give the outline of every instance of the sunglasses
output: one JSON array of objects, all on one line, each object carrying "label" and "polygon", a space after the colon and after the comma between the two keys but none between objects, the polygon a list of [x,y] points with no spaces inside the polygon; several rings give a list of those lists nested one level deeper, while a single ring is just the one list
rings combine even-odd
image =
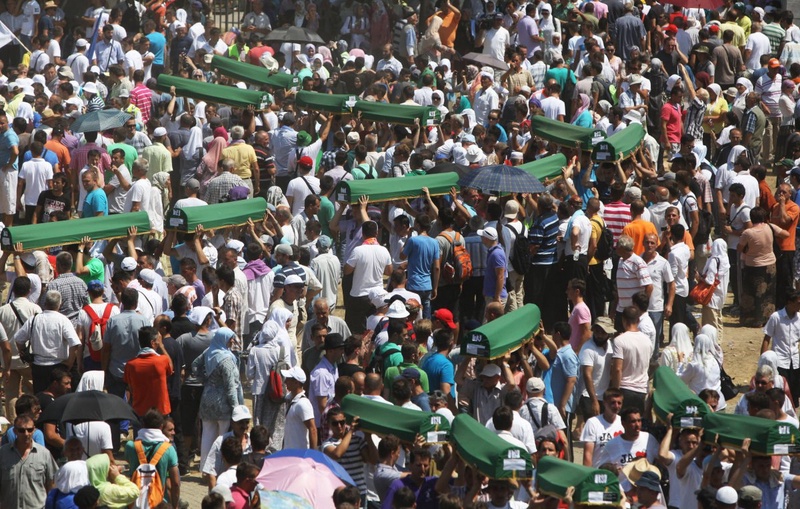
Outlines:
[{"label": "sunglasses", "polygon": [[15,427],[15,431],[17,434],[26,433],[32,433],[35,431],[35,427],[25,428],[23,428]]},{"label": "sunglasses", "polygon": [[346,424],[346,420],[337,420],[335,421],[331,421],[331,425],[334,426],[342,426]]}]

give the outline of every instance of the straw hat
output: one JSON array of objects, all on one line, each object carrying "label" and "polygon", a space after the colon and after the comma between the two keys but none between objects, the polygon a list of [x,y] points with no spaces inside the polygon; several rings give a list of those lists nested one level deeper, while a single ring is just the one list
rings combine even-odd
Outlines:
[{"label": "straw hat", "polygon": [[660,477],[660,472],[658,468],[652,464],[645,458],[640,458],[635,461],[627,463],[623,468],[622,471],[627,478],[631,483],[636,483],[644,472],[653,472]]}]

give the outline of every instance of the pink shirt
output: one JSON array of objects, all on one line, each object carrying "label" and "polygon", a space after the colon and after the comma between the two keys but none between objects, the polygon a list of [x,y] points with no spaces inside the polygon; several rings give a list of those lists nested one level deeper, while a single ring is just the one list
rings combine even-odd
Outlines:
[{"label": "pink shirt", "polygon": [[582,346],[582,324],[591,323],[591,314],[587,305],[583,301],[574,307],[569,319],[569,324],[571,328],[570,345],[577,354]]},{"label": "pink shirt", "polygon": [[667,127],[666,132],[669,143],[680,143],[680,140],[683,133],[682,118],[682,114],[679,107],[672,103],[668,102],[661,108],[661,120],[666,122]]}]

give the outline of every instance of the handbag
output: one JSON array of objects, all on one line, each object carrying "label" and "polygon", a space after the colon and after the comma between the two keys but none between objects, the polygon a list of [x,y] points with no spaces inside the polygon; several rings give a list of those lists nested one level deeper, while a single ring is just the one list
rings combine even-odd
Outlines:
[{"label": "handbag", "polygon": [[720,389],[726,401],[729,401],[739,394],[739,390],[733,382],[731,377],[725,371],[722,365],[718,363],[720,370],[720,382],[721,386]]},{"label": "handbag", "polygon": [[[18,352],[21,360],[27,364],[33,364],[34,360],[34,355],[31,351],[32,345],[30,340],[21,345],[20,346],[18,342]],[[39,315],[36,313],[31,321],[30,331],[32,332],[36,317]],[[12,310],[14,310],[16,315],[16,310],[12,305]]]},{"label": "handbag", "polygon": [[[719,284],[718,274],[716,275],[713,283],[711,284],[707,283],[705,279],[705,274],[703,274],[703,278],[691,289],[689,296],[694,303],[705,306],[709,304],[715,291]],[[719,259],[718,261],[718,267],[719,265]]]}]

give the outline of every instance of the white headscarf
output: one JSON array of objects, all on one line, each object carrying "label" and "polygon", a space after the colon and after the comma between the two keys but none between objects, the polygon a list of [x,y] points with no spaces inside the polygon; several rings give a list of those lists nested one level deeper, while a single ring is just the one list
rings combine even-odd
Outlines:
[{"label": "white headscarf", "polygon": [[693,355],[693,362],[697,363],[703,366],[706,371],[712,366],[716,364],[716,359],[714,353],[714,344],[710,337],[704,334],[699,334],[695,337],[695,341]]},{"label": "white headscarf", "polygon": [[687,326],[682,323],[677,323],[672,327],[671,334],[671,340],[669,344],[663,351],[659,363],[669,367],[677,372],[682,365],[689,362],[692,356],[693,347],[690,332]]},{"label": "white headscarf", "polygon": [[104,371],[100,370],[93,370],[91,371],[86,371],[81,378],[76,389],[76,392],[82,392],[92,390],[102,391],[104,386]]},{"label": "white headscarf", "polygon": [[203,137],[202,130],[198,125],[190,129],[189,139],[188,140],[182,151],[182,155],[185,154],[184,159],[191,161],[197,156],[197,151],[203,148]]},{"label": "white headscarf", "polygon": [[65,463],[58,471],[55,478],[55,484],[57,489],[63,494],[76,493],[83,487],[90,484],[86,462],[82,460],[76,460]]},{"label": "white headscarf", "polygon": [[270,314],[267,321],[262,329],[262,333],[266,327],[273,323],[277,325],[278,330],[275,333],[271,328],[268,332],[272,334],[274,338],[282,344],[291,355],[291,364],[295,366],[297,362],[295,349],[292,343],[286,328],[286,323],[293,318],[293,312],[287,309],[280,307],[276,307]]},{"label": "white headscarf", "polygon": [[719,342],[718,330],[712,324],[707,324],[700,328],[699,333],[707,336],[711,339],[715,346],[715,357],[721,366],[724,359],[723,352],[721,346]]},{"label": "white headscarf", "polygon": [[702,273],[712,270],[723,275],[725,272],[730,270],[730,264],[727,251],[728,249],[727,242],[723,239],[716,239],[712,244],[711,254],[707,260]]},{"label": "white headscarf", "polygon": [[733,171],[733,167],[736,160],[740,155],[745,155],[747,151],[746,147],[742,145],[737,145],[732,148],[729,154],[727,161],[727,168],[729,171]]}]

